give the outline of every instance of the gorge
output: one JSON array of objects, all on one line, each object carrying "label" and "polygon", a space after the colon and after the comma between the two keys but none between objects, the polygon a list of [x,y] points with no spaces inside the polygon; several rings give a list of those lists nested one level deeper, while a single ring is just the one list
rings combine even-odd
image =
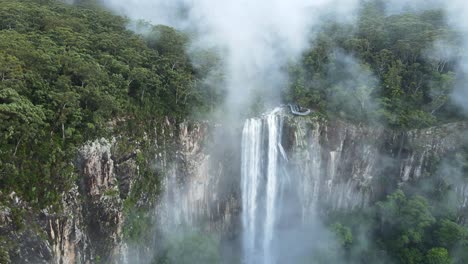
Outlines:
[{"label": "gorge", "polygon": [[[384,128],[354,125],[344,121],[326,121],[316,116],[296,117],[283,109],[278,108],[262,116],[246,120],[241,131],[234,133],[242,143],[240,148],[233,146],[231,150],[237,158],[222,161],[203,144],[206,134],[210,127],[198,128],[191,132],[185,127],[180,139],[183,148],[185,168],[178,171],[179,176],[186,175],[176,183],[171,179],[166,191],[173,195],[170,201],[163,200],[164,207],[171,215],[166,221],[182,226],[198,229],[216,231],[223,235],[228,248],[242,254],[243,263],[271,263],[294,260],[299,261],[316,246],[318,236],[323,243],[336,243],[324,229],[319,216],[335,211],[352,211],[367,207],[396,188],[421,182],[432,173],[431,163],[453,152],[460,151],[460,142],[466,142],[467,123],[455,123],[442,126],[402,133],[389,131]],[[457,182],[457,206],[460,211],[466,211],[466,182]],[[170,233],[176,232],[172,225]],[[314,234],[315,239],[307,236]]]},{"label": "gorge", "polygon": [[403,1],[291,0],[224,1],[204,0],[138,0],[126,2],[117,0],[0,0],[0,263],[169,264],[281,264],[364,264],[468,264],[468,132],[466,89],[466,22],[468,5],[457,0],[407,3]]},{"label": "gorge", "polygon": [[[224,242],[233,250],[241,250],[245,263],[269,263],[282,262],[280,257],[299,258],[313,246],[313,240],[300,241],[304,232],[314,230],[313,225],[320,225],[318,215],[337,210],[351,210],[364,207],[399,186],[424,180],[428,175],[432,160],[457,151],[466,138],[467,123],[456,123],[424,129],[398,133],[381,128],[350,124],[344,121],[326,121],[316,116],[296,117],[279,108],[260,117],[247,119],[242,130],[233,134],[243,143],[234,142],[231,149],[233,156],[225,157],[216,152],[209,140],[215,130],[223,130],[220,126],[207,123],[192,124],[184,123],[177,127],[167,124],[171,136],[166,143],[161,142],[153,146],[161,149],[154,161],[167,171],[164,190],[154,214],[166,220],[157,221],[159,228],[172,232],[183,226],[199,229],[215,231],[225,236]],[[139,179],[139,168],[132,158],[119,163],[112,157],[118,155],[118,139],[112,143],[102,139],[82,148],[80,162],[84,181],[63,200],[65,211],[61,216],[44,214],[42,221],[47,221],[44,231],[50,236],[52,244],[31,244],[25,240],[20,248],[21,263],[36,263],[41,259],[47,263],[54,258],[56,263],[94,262],[97,255],[116,261],[128,258],[146,263],[155,245],[124,244],[122,230],[124,219],[122,213],[123,207],[121,198],[128,194]],[[458,208],[466,211],[468,193],[465,183],[457,183]],[[162,145],[176,142],[176,159],[170,158]],[[8,211],[2,210],[2,221],[13,224]],[[23,207],[22,202],[11,196],[12,204]],[[29,235],[12,233],[21,236]]]}]

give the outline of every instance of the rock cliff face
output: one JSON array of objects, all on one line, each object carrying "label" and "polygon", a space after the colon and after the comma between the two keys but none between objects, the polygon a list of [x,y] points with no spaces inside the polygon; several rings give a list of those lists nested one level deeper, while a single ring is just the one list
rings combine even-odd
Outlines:
[{"label": "rock cliff face", "polygon": [[386,193],[386,190],[410,181],[415,181],[429,173],[431,162],[443,158],[446,154],[457,150],[466,139],[464,131],[468,128],[468,124],[464,123],[449,124],[437,127],[398,133],[381,128],[355,125],[340,121],[322,121],[311,118],[292,117],[286,117],[284,145],[290,156],[290,167],[299,177],[304,178],[302,198],[318,202],[328,208],[336,210],[349,209],[366,206],[372,200]]},{"label": "rock cliff face", "polygon": [[[194,125],[182,124],[179,133],[179,142],[175,160],[166,160],[167,173],[164,179],[164,191],[156,211],[159,212],[161,225],[166,229],[172,229],[188,225],[200,225],[210,229],[225,229],[230,226],[239,207],[236,198],[238,190],[237,181],[234,176],[239,173],[238,156],[234,155],[237,145],[225,141],[221,150],[218,144],[223,137],[232,139],[232,135],[226,135],[227,131],[211,127],[206,124],[198,124]],[[210,137],[220,137],[215,139]]]},{"label": "rock cliff face", "polygon": [[[226,232],[238,229],[241,209],[240,190],[240,154],[241,130],[231,131],[206,123],[172,125],[167,121],[160,135],[152,136],[133,146],[121,148],[119,138],[111,140],[100,139],[85,145],[79,151],[76,163],[79,181],[62,199],[63,208],[58,214],[51,209],[36,213],[28,210],[28,206],[13,194],[1,194],[2,198],[8,199],[10,205],[0,209],[0,232],[16,242],[9,252],[9,258],[14,263],[68,263],[125,262],[127,246],[124,242],[123,230],[126,217],[124,210],[125,199],[134,191],[135,184],[142,179],[142,169],[137,160],[141,146],[146,144],[155,149],[153,156],[143,157],[152,170],[158,170],[163,187],[157,197],[144,197],[135,202],[142,204],[155,199],[155,220],[160,230],[173,230],[186,225],[195,225],[201,228]],[[431,161],[457,150],[465,140],[464,133],[468,127],[467,123],[450,124],[437,127],[400,133],[389,131],[382,128],[356,125],[341,121],[326,121],[313,117],[293,117],[282,112],[283,130],[281,142],[288,160],[286,165],[292,176],[300,185],[298,196],[305,210],[312,210],[314,206],[319,205],[327,210],[341,210],[365,206],[391,188],[424,177],[430,168]],[[18,226],[18,221],[12,218],[11,210],[24,210],[24,222],[28,228]],[[460,186],[460,202],[466,205],[468,188]]]},{"label": "rock cliff face", "polygon": [[325,204],[334,209],[353,208],[363,206],[368,203],[372,192],[371,185],[381,169],[380,153],[384,140],[385,132],[380,128],[372,128],[362,127],[341,122],[328,122],[305,118],[293,118],[287,117],[285,139],[285,147],[290,156],[290,167],[297,177],[303,178],[302,188],[300,196],[304,201],[305,206],[313,206],[318,203]]},{"label": "rock cliff face", "polygon": [[44,212],[45,230],[51,245],[50,250],[53,257],[50,262],[55,263],[95,263],[99,261],[115,261],[119,258],[122,235],[123,214],[122,203],[119,193],[117,167],[116,163],[112,157],[112,149],[115,143],[101,138],[80,148],[76,164],[79,174],[80,181],[63,198],[62,205],[63,209],[60,214]]},{"label": "rock cliff face", "polygon": [[[108,140],[101,139],[88,143],[79,150],[76,165],[79,172],[79,182],[63,199],[63,211],[59,214],[51,214],[44,212],[44,221],[39,224],[49,240],[43,247],[48,256],[47,263],[94,263],[98,262],[123,263],[132,263],[133,258],[138,258],[145,262],[145,256],[135,255],[131,253],[131,247],[124,242],[123,230],[126,219],[124,212],[124,202],[133,190],[134,186],[143,178],[142,169],[136,161],[140,146],[147,143],[153,150],[154,156],[144,158],[149,170],[156,171],[164,190],[156,196],[138,195],[137,206],[147,203],[155,204],[154,223],[158,223],[157,229],[170,231],[183,226],[200,226],[212,230],[227,230],[235,219],[236,213],[239,209],[235,199],[236,179],[223,177],[227,174],[234,175],[239,168],[235,165],[224,165],[228,162],[237,163],[232,154],[237,143],[227,144],[223,150],[216,148],[212,137],[224,137],[227,132],[210,126],[206,123],[182,123],[176,127],[167,120],[158,133],[146,138],[147,142],[140,142],[122,152],[119,139]],[[22,260],[25,258],[17,258],[25,263],[37,263]],[[150,186],[156,190],[159,186]]]},{"label": "rock cliff face", "polygon": [[[177,212],[171,211],[171,221],[180,214],[180,221],[191,221],[195,215],[194,211],[199,212],[199,216],[208,212],[208,208],[204,207],[204,203],[207,199],[202,196],[209,192],[200,192],[199,181],[213,189],[212,177],[208,183],[205,173],[209,166],[210,160],[209,155],[204,153],[203,143],[208,134],[206,124],[191,125],[184,123],[177,127],[166,120],[158,134],[146,137],[146,142],[140,142],[122,148],[122,141],[119,137],[111,140],[101,139],[90,142],[79,149],[75,164],[78,180],[71,190],[63,195],[59,212],[49,208],[36,213],[15,194],[0,194],[2,199],[9,203],[0,210],[0,232],[14,242],[4,241],[1,248],[6,250],[4,261],[0,252],[0,262],[25,263],[95,263],[99,262],[112,263],[124,262],[126,245],[123,241],[123,230],[125,221],[124,208],[124,201],[133,190],[133,185],[142,179],[141,169],[135,160],[142,144],[154,149],[158,155],[145,158],[148,164],[156,164],[150,169],[160,171],[169,190],[183,194],[186,204]],[[164,201],[169,192],[164,192],[163,198],[142,196],[136,203],[142,204],[158,198]],[[196,186],[186,193],[181,186]]]}]

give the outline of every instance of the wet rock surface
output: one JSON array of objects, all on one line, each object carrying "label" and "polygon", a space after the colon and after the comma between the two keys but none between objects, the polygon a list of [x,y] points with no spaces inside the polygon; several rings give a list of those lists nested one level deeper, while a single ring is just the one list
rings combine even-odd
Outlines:
[{"label": "wet rock surface", "polygon": [[[6,250],[11,263],[94,263],[101,261],[115,263],[124,262],[128,248],[124,241],[123,231],[125,222],[124,203],[141,177],[141,169],[137,161],[140,145],[147,143],[158,150],[152,157],[144,157],[161,178],[163,190],[156,198],[143,195],[136,202],[145,205],[157,199],[154,206],[160,228],[170,230],[185,225],[196,225],[206,229],[230,233],[238,229],[241,209],[240,198],[240,131],[230,131],[209,123],[183,123],[176,126],[167,121],[160,136],[148,137],[145,142],[124,148],[119,147],[119,139],[99,139],[80,147],[75,167],[79,173],[76,185],[62,197],[62,208],[59,212],[49,209],[38,212],[32,210],[14,194],[1,194],[4,204],[0,209],[0,234],[11,242],[1,241],[0,260]],[[468,123],[454,123],[431,128],[401,132],[388,131],[381,127],[357,125],[342,121],[326,121],[314,116],[296,117],[284,114],[282,144],[288,160],[287,166],[291,173],[290,177],[301,184],[297,196],[305,210],[312,210],[317,203],[328,210],[339,210],[363,207],[386,192],[390,188],[417,180],[425,175],[433,159],[438,158],[457,150],[465,140]],[[460,203],[468,204],[467,188],[460,186]],[[23,211],[21,222],[14,219],[12,210]],[[381,176],[396,175],[390,179]]]}]

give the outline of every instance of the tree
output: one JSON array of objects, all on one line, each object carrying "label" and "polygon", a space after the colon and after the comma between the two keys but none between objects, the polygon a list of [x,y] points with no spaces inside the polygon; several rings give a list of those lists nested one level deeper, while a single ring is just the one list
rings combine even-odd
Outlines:
[{"label": "tree", "polygon": [[431,248],[427,253],[425,259],[427,264],[450,264],[453,262],[452,261],[448,253],[447,249],[443,248]]},{"label": "tree", "polygon": [[19,83],[23,80],[23,74],[24,76],[23,68],[20,61],[14,56],[9,55],[4,52],[0,51],[0,85],[4,87],[8,86],[11,87]]},{"label": "tree", "polygon": [[384,242],[395,256],[404,263],[421,263],[423,257],[421,252],[417,247],[423,244],[426,231],[436,220],[431,213],[426,199],[420,196],[415,196],[408,199],[402,190],[398,190],[387,197],[385,201],[376,203],[378,209],[377,214],[380,224],[379,234]]},{"label": "tree", "polygon": [[16,144],[13,156],[15,156],[18,145],[23,141],[35,136],[39,129],[44,125],[45,117],[44,111],[41,107],[33,105],[28,99],[20,95],[14,90],[10,88],[5,88],[0,90],[0,118],[2,121],[0,125],[0,132],[2,130],[3,140],[9,141],[13,140]]},{"label": "tree", "polygon": [[438,244],[446,248],[452,248],[463,240],[468,239],[468,234],[466,229],[458,224],[454,222],[447,219],[444,219],[438,223],[438,228],[436,229],[434,234]]},{"label": "tree", "polygon": [[339,244],[343,247],[349,249],[349,248],[353,242],[353,237],[350,228],[346,227],[339,223],[332,225],[332,229],[335,234],[337,237]]},{"label": "tree", "polygon": [[218,91],[210,90],[201,92],[196,85],[204,77],[194,69],[185,50],[189,40],[187,35],[169,27],[159,26],[149,26],[154,31],[147,36],[135,34],[127,29],[128,19],[115,15],[91,3],[96,1],[82,1],[76,5],[69,5],[53,0],[16,0],[12,1],[1,1],[0,12],[0,192],[16,191],[25,201],[40,208],[58,204],[61,193],[66,192],[73,182],[73,162],[78,146],[91,139],[108,135],[116,130],[128,134],[119,124],[138,124],[138,131],[143,131],[147,126],[156,125],[168,115],[182,121],[194,109],[201,111],[208,109],[202,107],[208,102],[213,105],[212,97]]}]

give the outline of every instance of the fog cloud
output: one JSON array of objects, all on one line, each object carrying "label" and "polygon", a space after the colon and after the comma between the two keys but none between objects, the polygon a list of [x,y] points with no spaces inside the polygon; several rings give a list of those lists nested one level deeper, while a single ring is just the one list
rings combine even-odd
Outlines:
[{"label": "fog cloud", "polygon": [[458,50],[458,57],[457,78],[458,80],[451,95],[452,101],[461,107],[466,115],[468,112],[468,56],[464,53],[468,48],[468,2],[464,0],[417,0],[411,1],[394,0],[386,2],[386,9],[389,14],[393,14],[407,12],[419,12],[431,9],[443,9],[446,15],[447,21],[451,28],[458,32],[462,42],[461,47],[454,47],[450,45],[441,45],[444,40],[436,40],[435,47],[435,52],[439,55],[444,54],[453,57],[453,51]]},{"label": "fog cloud", "polygon": [[224,85],[228,92],[226,100],[227,111],[233,112],[249,107],[253,100],[260,97],[270,103],[279,103],[279,88],[287,84],[287,76],[283,69],[288,63],[297,59],[308,45],[312,32],[317,30],[325,19],[331,19],[343,22],[351,22],[355,16],[359,0],[263,0],[253,1],[241,0],[237,1],[201,0],[132,0],[128,1],[112,0],[102,0],[106,6],[133,19],[142,19],[155,24],[164,24],[172,26],[181,30],[188,31],[195,35],[194,47],[215,48],[222,51],[223,69],[225,80]]}]

